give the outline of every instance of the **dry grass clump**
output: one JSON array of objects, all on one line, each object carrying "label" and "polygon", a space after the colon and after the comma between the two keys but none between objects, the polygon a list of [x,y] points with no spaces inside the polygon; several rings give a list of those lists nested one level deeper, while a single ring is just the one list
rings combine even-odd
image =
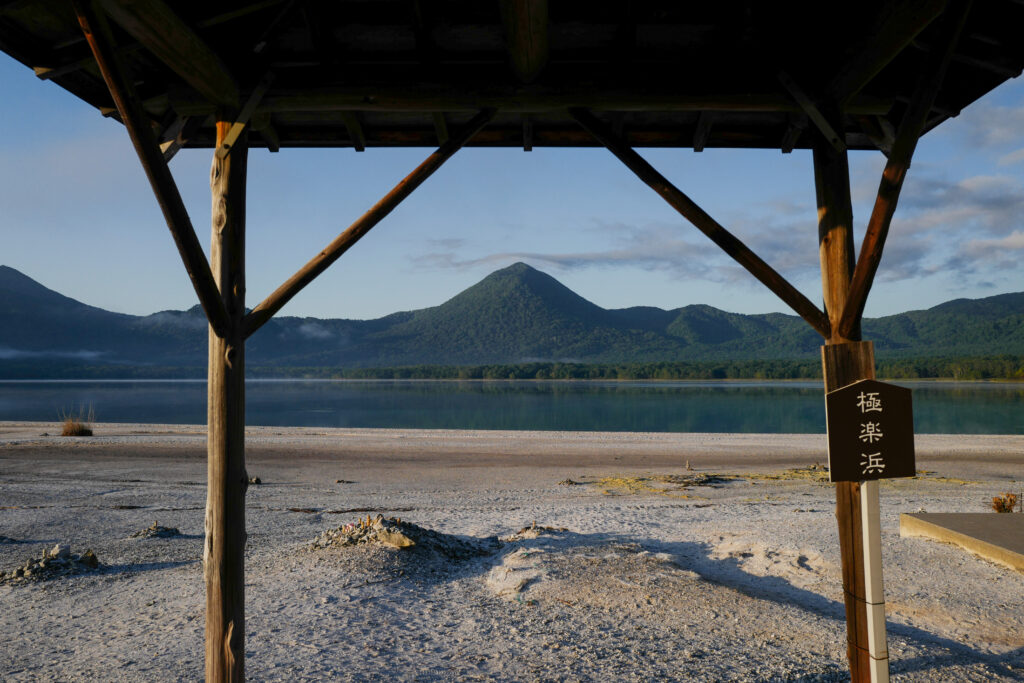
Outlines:
[{"label": "dry grass clump", "polygon": [[1000,513],[1009,513],[1014,511],[1018,498],[1016,494],[1010,492],[1006,492],[992,498],[992,507],[995,512]]},{"label": "dry grass clump", "polygon": [[80,437],[93,435],[91,424],[94,420],[94,412],[91,405],[87,412],[80,407],[77,414],[71,411],[61,411],[60,416],[62,423],[62,436]]}]

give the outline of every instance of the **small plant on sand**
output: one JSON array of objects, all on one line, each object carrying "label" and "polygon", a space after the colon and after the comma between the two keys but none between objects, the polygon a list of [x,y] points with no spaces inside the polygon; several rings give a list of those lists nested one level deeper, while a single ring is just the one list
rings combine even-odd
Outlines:
[{"label": "small plant on sand", "polygon": [[1017,495],[1009,492],[1006,492],[992,498],[992,509],[999,513],[1008,513],[1013,512],[1017,502]]},{"label": "small plant on sand", "polygon": [[91,405],[87,412],[81,406],[77,414],[72,411],[60,411],[60,418],[62,422],[62,436],[92,436],[91,424],[94,420],[94,412]]}]

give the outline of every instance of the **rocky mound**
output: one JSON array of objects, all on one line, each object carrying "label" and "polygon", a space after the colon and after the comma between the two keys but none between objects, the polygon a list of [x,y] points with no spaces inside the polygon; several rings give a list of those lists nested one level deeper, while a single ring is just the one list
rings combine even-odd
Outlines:
[{"label": "rocky mound", "polygon": [[23,566],[7,572],[0,572],[0,584],[11,584],[44,581],[68,575],[79,574],[95,571],[99,568],[100,564],[97,557],[92,550],[87,550],[80,555],[72,554],[68,545],[58,544],[51,549],[44,552],[41,558],[31,559]]},{"label": "rocky mound", "polygon": [[404,550],[414,549],[432,551],[452,560],[462,560],[494,553],[500,546],[496,538],[473,538],[456,536],[439,532],[396,518],[385,518],[381,514],[374,518],[367,517],[356,522],[324,531],[312,543],[313,549],[370,544]]},{"label": "rocky mound", "polygon": [[136,532],[132,534],[132,537],[145,538],[168,538],[182,535],[178,528],[160,526],[155,520],[151,526]]}]

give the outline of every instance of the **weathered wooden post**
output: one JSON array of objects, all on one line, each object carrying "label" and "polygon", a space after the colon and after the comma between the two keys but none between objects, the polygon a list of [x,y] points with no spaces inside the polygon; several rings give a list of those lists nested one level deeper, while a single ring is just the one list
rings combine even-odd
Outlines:
[{"label": "weathered wooden post", "polygon": [[[846,337],[839,335],[839,322],[848,298],[855,264],[848,162],[846,152],[837,150],[831,143],[819,136],[813,151],[819,223],[819,248],[825,309],[831,323],[831,334],[822,348],[825,393],[860,380],[874,378],[873,348],[870,342],[862,342],[859,318],[852,332]],[[871,646],[868,630],[870,611],[877,611],[878,607],[869,607],[869,603],[878,603],[881,592],[880,576],[872,583],[873,596],[868,596],[865,584],[865,542],[862,521],[862,505],[872,496],[877,506],[877,482],[837,482],[836,487],[836,514],[839,533],[848,643],[848,658],[853,682],[877,680],[883,666],[887,681],[888,669],[887,654],[884,650],[884,603],[882,606],[882,650]],[[877,553],[869,542],[867,556],[877,558]],[[871,673],[873,668],[877,671],[874,680]]]},{"label": "weathered wooden post", "polygon": [[244,680],[245,599],[244,590],[244,552],[247,537],[245,523],[245,498],[248,481],[244,456],[245,394],[244,379],[244,337],[242,324],[245,314],[245,222],[247,139],[244,132],[226,155],[222,147],[233,121],[232,113],[221,111],[217,123],[217,147],[211,168],[212,222],[210,257],[212,272],[229,318],[223,336],[210,327],[208,366],[208,496],[205,521],[204,574],[206,589],[206,638],[205,669],[207,683]]}]

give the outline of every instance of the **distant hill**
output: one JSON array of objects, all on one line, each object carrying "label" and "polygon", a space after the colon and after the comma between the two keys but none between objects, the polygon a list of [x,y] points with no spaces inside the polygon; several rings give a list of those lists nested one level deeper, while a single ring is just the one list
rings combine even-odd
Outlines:
[{"label": "distant hill", "polygon": [[[247,343],[247,364],[265,367],[387,367],[409,365],[466,365],[543,362],[610,363],[733,361],[816,359],[821,340],[799,317],[781,314],[740,315],[704,305],[692,305],[670,310],[648,307],[606,310],[584,299],[548,275],[520,262],[495,272],[439,306],[394,314],[370,321],[285,317],[273,319]],[[0,265],[0,376],[56,376],[78,365],[163,368],[203,368],[206,362],[206,322],[198,305],[186,311],[164,311],[145,316],[119,314],[92,307],[50,290],[12,268]],[[945,356],[1024,355],[1024,292],[973,300],[959,299],[927,309],[864,321],[864,337],[874,340],[878,357],[919,358]]]}]

